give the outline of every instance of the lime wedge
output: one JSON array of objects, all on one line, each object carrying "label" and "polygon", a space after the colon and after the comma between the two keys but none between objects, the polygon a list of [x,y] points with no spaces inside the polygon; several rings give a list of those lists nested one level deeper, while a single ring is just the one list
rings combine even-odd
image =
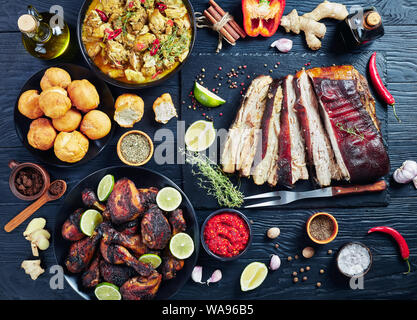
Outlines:
[{"label": "lime wedge", "polygon": [[97,194],[99,201],[105,201],[110,195],[113,189],[114,185],[114,176],[110,174],[104,176],[99,183],[97,190]]},{"label": "lime wedge", "polygon": [[154,269],[158,268],[161,265],[162,261],[160,257],[158,255],[154,254],[142,254],[144,255],[140,256],[139,261],[146,264],[151,264]]},{"label": "lime wedge", "polygon": [[116,285],[106,282],[102,282],[96,286],[94,292],[98,300],[121,300],[121,295],[119,289]]},{"label": "lime wedge", "polygon": [[182,197],[180,192],[174,188],[170,187],[165,187],[159,191],[156,198],[156,202],[159,208],[164,211],[172,211],[178,208],[182,201]]},{"label": "lime wedge", "polygon": [[84,212],[81,217],[80,222],[80,228],[83,233],[88,236],[92,235],[95,229],[103,220],[103,218],[99,211],[93,209],[89,209]]},{"label": "lime wedge", "polygon": [[241,275],[240,282],[242,292],[243,291],[247,291],[252,290],[258,287],[262,284],[266,277],[268,273],[268,269],[264,263],[257,262],[253,262],[246,266],[244,270]]},{"label": "lime wedge", "polygon": [[194,251],[194,242],[193,240],[188,234],[184,233],[178,233],[171,238],[169,246],[171,254],[178,259],[182,259],[181,260],[189,258],[193,253]]},{"label": "lime wedge", "polygon": [[199,152],[205,150],[210,147],[213,143],[216,137],[216,132],[213,125],[213,122],[206,121],[202,120],[198,120],[192,124],[187,130],[185,136],[185,143],[188,150],[195,152]]},{"label": "lime wedge", "polygon": [[204,106],[209,107],[216,107],[221,105],[225,103],[226,101],[212,92],[206,88],[195,82],[194,91],[194,96],[197,101]]}]

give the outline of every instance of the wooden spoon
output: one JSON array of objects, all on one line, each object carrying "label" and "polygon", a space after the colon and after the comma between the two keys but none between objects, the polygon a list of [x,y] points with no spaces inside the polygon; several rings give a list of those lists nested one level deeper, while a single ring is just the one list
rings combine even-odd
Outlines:
[{"label": "wooden spoon", "polygon": [[[67,186],[66,182],[63,180],[55,180],[50,186],[46,192],[36,201],[22,211],[5,225],[4,229],[7,233],[12,231],[26,220],[47,202],[57,200],[62,197],[62,195],[66,192]],[[52,186],[60,181],[63,185],[63,189],[59,194],[55,195],[50,193]]]}]

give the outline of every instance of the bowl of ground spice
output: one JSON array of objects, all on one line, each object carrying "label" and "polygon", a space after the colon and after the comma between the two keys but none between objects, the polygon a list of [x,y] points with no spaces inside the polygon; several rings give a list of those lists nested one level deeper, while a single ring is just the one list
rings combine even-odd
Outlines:
[{"label": "bowl of ground spice", "polygon": [[47,171],[41,166],[34,163],[20,163],[16,161],[12,160],[9,162],[9,166],[12,171],[9,178],[9,186],[13,194],[21,200],[32,201],[39,198],[49,188],[50,182],[50,177]]},{"label": "bowl of ground spice", "polygon": [[141,166],[147,163],[151,158],[153,154],[154,150],[154,146],[152,141],[150,137],[145,133],[141,131],[137,130],[131,130],[122,135],[119,140],[117,146],[117,153],[121,161],[126,164],[132,166]]},{"label": "bowl of ground spice", "polygon": [[320,212],[312,215],[308,220],[306,225],[307,233],[312,241],[318,244],[325,244],[329,243],[334,240],[337,235],[338,231],[338,224],[335,218],[331,214],[324,212]]}]

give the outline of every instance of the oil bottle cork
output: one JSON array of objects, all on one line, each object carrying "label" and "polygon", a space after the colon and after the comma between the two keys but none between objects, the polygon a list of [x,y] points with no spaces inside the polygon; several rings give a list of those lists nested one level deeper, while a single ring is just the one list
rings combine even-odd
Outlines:
[{"label": "oil bottle cork", "polygon": [[32,15],[28,14],[23,14],[25,15],[20,16],[17,23],[18,23],[18,27],[21,32],[27,33],[31,33],[35,32],[38,24],[37,20]]}]

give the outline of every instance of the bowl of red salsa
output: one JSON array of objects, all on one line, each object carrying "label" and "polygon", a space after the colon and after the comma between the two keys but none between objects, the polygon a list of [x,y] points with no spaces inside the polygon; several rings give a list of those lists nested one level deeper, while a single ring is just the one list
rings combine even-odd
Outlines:
[{"label": "bowl of red salsa", "polygon": [[202,246],[209,255],[221,261],[230,261],[235,260],[244,254],[249,248],[252,238],[251,224],[245,215],[238,211],[233,209],[220,209],[209,215],[202,225],[201,240]]}]

